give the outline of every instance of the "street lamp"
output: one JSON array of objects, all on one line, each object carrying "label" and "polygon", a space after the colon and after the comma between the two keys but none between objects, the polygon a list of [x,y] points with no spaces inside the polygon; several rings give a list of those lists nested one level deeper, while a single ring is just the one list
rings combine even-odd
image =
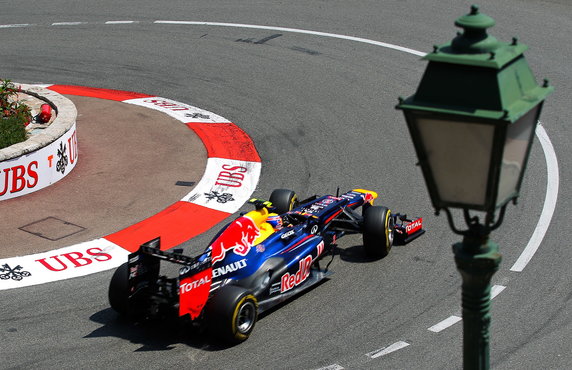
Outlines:
[{"label": "street lamp", "polygon": [[[487,29],[496,24],[492,18],[479,12],[479,8],[473,4],[470,13],[457,19],[455,25],[464,29],[451,42],[437,46],[422,59],[430,61],[415,94],[407,99],[400,98],[396,108],[403,111],[433,205],[437,214],[443,209],[452,231],[463,236],[462,242],[453,245],[455,260],[462,277],[463,338],[463,363],[465,369],[489,369],[490,278],[497,271],[501,259],[497,245],[489,240],[489,233],[500,226],[508,203],[518,198],[536,127],[544,99],[553,89],[545,79],[543,86],[538,85],[523,55],[527,47],[514,38],[511,43],[504,43],[487,34]],[[467,230],[459,230],[454,223],[450,208],[462,208]],[[470,210],[484,212],[483,222],[476,216],[471,216]]]}]

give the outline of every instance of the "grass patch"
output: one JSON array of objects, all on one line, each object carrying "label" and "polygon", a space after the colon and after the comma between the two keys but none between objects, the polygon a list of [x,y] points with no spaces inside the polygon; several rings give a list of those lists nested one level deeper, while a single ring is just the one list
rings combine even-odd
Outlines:
[{"label": "grass patch", "polygon": [[0,149],[7,147],[12,145],[26,140],[26,133],[25,126],[21,118],[17,116],[11,117],[3,117],[0,121]]}]

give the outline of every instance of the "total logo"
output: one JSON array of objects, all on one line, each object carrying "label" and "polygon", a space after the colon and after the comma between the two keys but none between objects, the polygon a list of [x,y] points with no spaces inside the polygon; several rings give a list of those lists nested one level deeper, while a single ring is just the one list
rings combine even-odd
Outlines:
[{"label": "total logo", "polygon": [[180,295],[182,295],[191,291],[203,285],[209,283],[210,285],[211,281],[211,278],[207,275],[199,279],[181,284],[180,288],[179,286],[179,291]]},{"label": "total logo", "polygon": [[406,226],[406,231],[409,235],[410,234],[417,231],[422,228],[422,218],[419,219],[414,221],[407,225]]}]

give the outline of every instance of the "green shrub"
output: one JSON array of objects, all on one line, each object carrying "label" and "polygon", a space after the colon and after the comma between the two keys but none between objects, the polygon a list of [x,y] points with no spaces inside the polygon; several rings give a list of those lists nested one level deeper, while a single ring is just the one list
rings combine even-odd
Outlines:
[{"label": "green shrub", "polygon": [[0,119],[0,149],[7,147],[12,145],[26,140],[26,132],[25,127],[20,116],[13,116],[11,117],[4,117]]},{"label": "green shrub", "polygon": [[10,80],[1,80],[0,87],[0,149],[4,148],[19,142],[26,140],[26,133],[25,126],[32,120],[30,108],[24,104],[14,101],[19,90]]}]

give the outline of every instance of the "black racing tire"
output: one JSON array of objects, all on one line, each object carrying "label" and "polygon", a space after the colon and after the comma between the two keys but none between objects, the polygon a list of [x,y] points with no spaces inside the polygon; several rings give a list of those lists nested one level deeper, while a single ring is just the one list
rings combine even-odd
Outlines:
[{"label": "black racing tire", "polygon": [[121,315],[128,316],[129,312],[128,291],[128,263],[124,263],[116,269],[113,275],[109,285],[108,296],[111,307]]},{"label": "black racing tire", "polygon": [[394,238],[394,228],[395,230],[394,220],[389,209],[381,206],[372,206],[364,209],[363,236],[363,243],[367,255],[378,258],[382,258],[388,255],[392,247]]},{"label": "black racing tire", "polygon": [[295,192],[291,190],[285,189],[275,189],[271,194],[269,201],[270,201],[278,214],[283,214],[290,211],[298,206],[298,198]]},{"label": "black racing tire", "polygon": [[258,302],[254,295],[247,290],[239,286],[227,285],[218,290],[209,302],[207,306],[207,312],[210,329],[214,335],[226,342],[232,344],[237,344],[243,342],[248,339],[252,332],[256,323],[258,316]]}]

